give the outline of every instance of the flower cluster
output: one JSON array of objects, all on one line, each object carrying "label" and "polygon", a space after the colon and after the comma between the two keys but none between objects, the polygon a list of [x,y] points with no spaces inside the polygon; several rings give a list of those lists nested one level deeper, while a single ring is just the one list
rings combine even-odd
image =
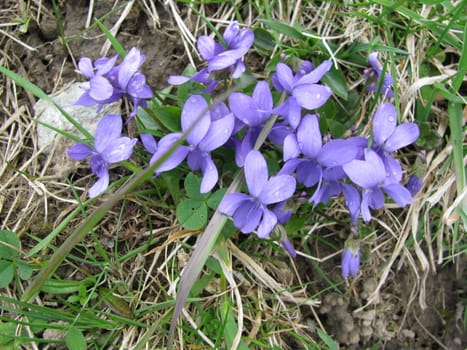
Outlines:
[{"label": "flower cluster", "polygon": [[99,109],[106,104],[118,101],[125,94],[132,100],[134,108],[129,117],[134,117],[137,112],[138,106],[146,107],[146,100],[153,96],[151,88],[146,83],[146,78],[140,71],[141,66],[145,60],[145,56],[141,54],[139,49],[132,48],[119,65],[115,66],[118,56],[117,54],[111,58],[102,58],[98,59],[92,63],[91,59],[87,57],[81,58],[78,64],[79,70],[83,75],[89,79],[89,87],[84,87],[85,91],[76,103],[77,105],[92,106],[97,104]]},{"label": "flower cluster", "polygon": [[[200,193],[210,192],[218,183],[219,173],[213,152],[222,147],[234,147],[236,165],[244,170],[247,193],[238,192],[226,194],[219,206],[219,212],[231,217],[235,226],[244,234],[256,232],[259,238],[269,237],[273,231],[280,232],[282,246],[293,257],[296,253],[282,226],[289,220],[293,212],[286,208],[286,201],[292,198],[297,188],[311,193],[305,196],[314,206],[328,203],[331,198],[343,196],[350,215],[352,236],[358,235],[357,224],[360,217],[367,223],[372,217],[371,209],[380,209],[384,204],[386,194],[402,207],[410,204],[413,196],[420,187],[420,181],[413,177],[406,186],[402,186],[403,174],[401,165],[393,153],[414,142],[419,136],[418,126],[413,123],[397,124],[396,107],[388,101],[378,106],[372,120],[372,135],[333,139],[323,136],[320,129],[320,117],[317,110],[332,97],[332,89],[319,82],[332,68],[332,61],[326,60],[315,67],[311,62],[304,60],[296,72],[284,62],[278,63],[270,84],[266,81],[258,81],[251,94],[233,92],[226,102],[212,104],[209,95],[218,83],[216,74],[227,73],[237,79],[246,69],[243,58],[253,43],[254,35],[250,29],[239,29],[238,22],[233,22],[225,30],[220,42],[204,35],[197,40],[198,50],[208,65],[192,77],[170,76],[169,84],[179,85],[192,80],[206,85],[203,92],[187,97],[181,111],[181,131],[169,133],[157,140],[150,134],[140,134],[140,140],[151,156],[149,164],[160,163],[155,172],[155,176],[178,167],[185,160],[190,170],[202,172]],[[145,100],[153,96],[140,69],[145,57],[134,47],[119,65],[115,66],[117,57],[97,59],[93,64],[89,58],[82,58],[79,63],[80,70],[91,82],[77,103],[100,106],[120,99],[124,93],[131,98],[135,108],[131,115],[135,116],[138,106],[146,107]],[[90,156],[91,169],[100,178],[88,193],[92,198],[106,189],[109,182],[108,165],[130,158],[136,140],[121,136],[122,122],[119,116],[107,115],[99,122],[93,148],[80,142],[69,149],[68,154],[73,159],[82,160]],[[270,176],[266,159],[255,147],[259,135],[273,114],[278,117],[268,136],[273,148],[282,152],[283,165],[276,175]],[[359,240],[352,238],[352,245],[346,245],[342,259],[342,274],[344,278],[357,275],[360,262]],[[370,77],[375,71],[377,79],[384,79],[367,88],[372,91],[381,85],[384,98],[395,96],[392,89],[393,79],[389,74],[383,75],[376,53],[372,53],[368,60],[374,70],[365,72]],[[274,96],[282,94],[281,102],[276,102]]]}]

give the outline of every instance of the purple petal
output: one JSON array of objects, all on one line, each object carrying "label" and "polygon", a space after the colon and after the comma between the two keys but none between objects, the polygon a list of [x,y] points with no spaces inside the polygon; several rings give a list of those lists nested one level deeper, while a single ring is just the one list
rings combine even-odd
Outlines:
[{"label": "purple petal", "polygon": [[103,101],[110,98],[114,91],[114,89],[110,82],[105,78],[101,76],[94,76],[90,81],[90,89],[87,91],[90,97],[97,101]]},{"label": "purple petal", "polygon": [[255,102],[258,109],[262,114],[263,118],[262,122],[264,122],[270,115],[273,108],[273,101],[271,92],[268,83],[264,81],[259,81],[254,89],[252,97]]},{"label": "purple petal", "polygon": [[138,70],[144,61],[145,59],[144,55],[141,55],[140,50],[137,48],[133,47],[128,53],[123,60],[119,67],[118,76],[118,84],[122,90],[126,90],[128,84],[130,80],[133,76]]},{"label": "purple petal", "polygon": [[306,162],[306,160],[294,158],[285,162],[285,163],[279,172],[278,175],[291,175],[296,170],[297,166],[303,162]]},{"label": "purple petal", "polygon": [[90,160],[90,163],[92,171],[96,176],[101,177],[108,173],[107,165],[103,158],[99,155],[93,155]]},{"label": "purple petal", "polygon": [[223,37],[226,43],[230,46],[235,37],[238,35],[240,30],[239,29],[238,21],[233,21],[225,28],[224,32]]},{"label": "purple petal", "polygon": [[256,202],[252,201],[243,202],[242,206],[238,207],[233,216],[233,221],[235,226],[240,229],[242,233],[249,233],[256,229],[258,225],[263,214],[263,210]]},{"label": "purple petal", "polygon": [[210,112],[211,116],[211,120],[213,121],[221,119],[228,115],[230,112],[230,111],[225,103],[221,102],[211,107]]},{"label": "purple petal", "polygon": [[208,61],[215,56],[215,53],[216,43],[211,37],[205,36],[200,36],[197,41],[197,47],[200,54],[206,61]]},{"label": "purple petal", "polygon": [[320,107],[326,103],[332,93],[331,89],[326,86],[318,84],[305,84],[296,86],[293,90],[293,95],[296,99],[298,104],[303,107],[309,109],[315,109]]},{"label": "purple petal", "polygon": [[87,145],[83,143],[78,143],[67,149],[67,155],[71,158],[78,161],[84,160],[86,158],[92,153],[92,149]]},{"label": "purple petal", "polygon": [[96,130],[94,142],[94,147],[97,152],[102,153],[111,142],[116,139],[120,137],[122,130],[122,120],[120,116],[112,114],[104,115],[97,125]]},{"label": "purple petal", "polygon": [[292,92],[293,82],[293,73],[291,68],[285,64],[283,63],[278,63],[276,67],[276,77],[277,81],[286,91],[291,92]]},{"label": "purple petal", "polygon": [[273,229],[277,222],[277,218],[275,214],[267,208],[263,208],[263,215],[261,221],[257,230],[257,236],[260,238],[264,238],[268,237],[270,233]]},{"label": "purple petal", "polygon": [[263,189],[259,195],[261,202],[267,205],[280,202],[290,198],[295,191],[296,187],[296,183],[295,178],[289,175],[278,175],[270,178],[265,185]]},{"label": "purple petal", "polygon": [[254,34],[252,30],[246,29],[245,30],[241,30],[238,35],[237,35],[231,40],[229,44],[229,48],[234,50],[238,52],[238,54],[242,56],[246,54],[253,44],[254,40]]},{"label": "purple petal", "polygon": [[397,119],[396,109],[393,104],[388,103],[384,103],[380,105],[375,113],[373,120],[373,136],[374,142],[378,145],[383,145],[384,143],[394,131],[396,127]]},{"label": "purple petal", "polygon": [[281,242],[281,246],[282,246],[284,250],[286,250],[289,255],[294,258],[295,258],[297,254],[292,244],[288,238],[286,236]]},{"label": "purple petal", "polygon": [[364,222],[368,222],[370,221],[372,217],[371,212],[369,208],[369,200],[370,194],[368,191],[364,191],[362,195],[361,208],[361,212]]},{"label": "purple petal", "polygon": [[402,169],[400,164],[398,160],[394,159],[393,157],[388,154],[384,154],[382,158],[385,168],[386,174],[386,178],[384,182],[386,184],[394,183],[398,183],[401,181],[402,177]]},{"label": "purple petal", "polygon": [[385,175],[384,168],[383,164],[383,171],[376,169],[373,164],[367,161],[359,160],[354,160],[350,162],[343,165],[343,169],[352,182],[362,187],[367,189],[375,187],[380,182],[384,181]]},{"label": "purple petal", "polygon": [[354,254],[351,250],[346,248],[343,252],[342,258],[341,265],[342,274],[343,278],[348,278],[349,276],[350,275],[354,277],[357,275],[359,269],[360,263],[360,252],[359,250]]},{"label": "purple petal", "polygon": [[144,75],[139,73],[136,73],[130,80],[127,87],[127,93],[131,96],[136,97],[142,99],[148,99],[152,97],[153,96],[152,92],[150,88],[146,83],[146,79]]},{"label": "purple petal", "polygon": [[297,141],[297,137],[293,132],[285,137],[283,145],[283,160],[286,161],[298,157],[301,151]]},{"label": "purple petal", "polygon": [[291,127],[291,128],[295,130],[298,126],[301,120],[301,115],[302,109],[300,105],[296,101],[295,97],[292,96],[288,98],[287,103],[288,109],[286,118]]},{"label": "purple petal", "polygon": [[384,194],[380,188],[378,187],[374,187],[374,188],[368,191],[369,195],[368,200],[368,206],[374,209],[380,209],[383,207],[384,203]]},{"label": "purple petal", "polygon": [[216,185],[218,178],[218,172],[216,167],[214,163],[209,155],[203,157],[202,162],[202,168],[201,170],[203,175],[201,184],[200,189],[200,193],[207,193],[212,190],[212,188]]},{"label": "purple petal", "polygon": [[412,175],[409,179],[406,185],[406,187],[412,196],[415,196],[420,190],[423,184],[422,180],[416,175]]},{"label": "purple petal", "polygon": [[250,194],[255,197],[258,197],[266,184],[268,180],[268,170],[266,162],[264,158],[259,151],[253,150],[248,153],[245,160],[244,169],[246,183]]},{"label": "purple petal", "polygon": [[146,150],[152,154],[156,152],[157,148],[157,144],[153,135],[149,134],[140,134],[140,137],[144,147],[146,148]]},{"label": "purple petal", "polygon": [[345,201],[350,213],[352,223],[356,223],[358,219],[358,217],[360,210],[360,195],[358,191],[354,186],[347,184],[343,183],[342,186]]},{"label": "purple petal", "polygon": [[137,139],[131,139],[127,137],[123,137],[112,140],[102,152],[101,155],[104,160],[109,164],[116,163],[130,158],[133,152],[133,148],[137,141]]},{"label": "purple petal", "polygon": [[91,78],[95,75],[94,72],[94,68],[92,64],[92,62],[88,57],[84,57],[80,59],[78,65],[79,71],[85,76],[90,79]]},{"label": "purple petal", "polygon": [[403,186],[399,184],[392,184],[384,186],[384,190],[388,196],[392,198],[396,203],[402,207],[406,206],[412,202],[412,196],[409,190]]},{"label": "purple petal", "polygon": [[257,138],[260,132],[260,128],[253,127],[248,129],[242,141],[237,143],[236,142],[235,155],[235,160],[238,167],[244,167],[245,159],[248,154],[253,148]]},{"label": "purple petal", "polygon": [[105,191],[109,184],[109,175],[107,170],[98,180],[97,180],[93,186],[89,189],[88,194],[90,198],[93,198]]},{"label": "purple petal", "polygon": [[239,78],[243,73],[246,69],[246,67],[244,63],[240,60],[237,60],[235,66],[235,67],[232,73],[232,78],[235,79]]},{"label": "purple petal", "polygon": [[211,122],[211,124],[206,134],[199,144],[198,146],[202,151],[206,152],[210,152],[220,147],[226,143],[232,134],[235,119],[232,113],[229,113],[222,118]]},{"label": "purple petal", "polygon": [[173,76],[169,76],[168,80],[168,84],[173,85],[180,85],[186,83],[186,82],[191,80],[191,77],[180,76],[176,75],[171,75]]},{"label": "purple petal", "polygon": [[303,119],[300,124],[297,130],[297,137],[298,143],[304,155],[311,158],[315,158],[318,154],[322,146],[322,138],[317,117],[316,115],[307,114]]},{"label": "purple petal", "polygon": [[381,67],[377,58],[378,56],[378,52],[374,52],[370,54],[368,58],[368,61],[375,71],[377,72],[378,76],[380,75],[382,71]]},{"label": "purple petal", "polygon": [[81,95],[75,103],[75,105],[88,106],[92,106],[96,104],[98,102],[95,100],[89,95],[88,90]]},{"label": "purple petal", "polygon": [[[182,130],[186,132],[187,130],[191,128],[194,123],[196,123],[189,134],[187,138],[188,143],[195,146],[201,141],[206,134],[210,126],[211,122],[210,115],[208,109],[208,105],[206,101],[202,96],[196,95],[192,95],[187,99],[183,108],[181,116],[181,120]],[[200,113],[204,113],[202,117]]]},{"label": "purple petal", "polygon": [[296,86],[302,84],[312,84],[316,83],[331,69],[332,65],[332,61],[330,60],[325,60],[317,67],[314,70],[307,74],[301,77],[295,84]]},{"label": "purple petal", "polygon": [[[156,175],[166,171],[171,170],[178,166],[185,158],[188,155],[189,149],[187,146],[179,146],[156,170]],[[160,139],[157,151],[155,152],[150,161],[150,165],[152,165],[160,159],[173,145],[181,137],[181,133],[173,133],[167,135]]]},{"label": "purple petal", "polygon": [[259,113],[257,113],[256,103],[255,105],[253,98],[242,93],[232,93],[229,98],[229,104],[232,111],[237,118],[249,126],[256,126],[262,123],[262,121],[259,117]]},{"label": "purple petal", "polygon": [[362,149],[360,140],[356,138],[350,139],[339,139],[331,140],[324,144],[319,153],[317,157],[318,162],[322,165],[326,167],[330,167],[341,166],[357,158],[361,153]]},{"label": "purple petal", "polygon": [[296,171],[297,179],[300,183],[304,184],[306,187],[310,187],[316,184],[321,181],[322,177],[322,169],[320,165],[316,162],[312,160],[307,160],[301,162],[297,167]]},{"label": "purple petal", "polygon": [[96,69],[97,70],[96,75],[104,75],[108,73],[113,69],[118,57],[118,55],[114,55],[113,57],[109,58],[104,57],[96,60],[94,63],[94,65]]},{"label": "purple petal", "polygon": [[215,71],[224,69],[233,65],[241,56],[236,54],[238,53],[233,50],[229,50],[222,53],[213,58],[209,61],[208,67],[209,71]]},{"label": "purple petal", "polygon": [[396,127],[396,128],[390,137],[386,141],[384,148],[387,152],[391,152],[399,149],[411,144],[417,140],[420,134],[420,131],[418,125],[414,123],[405,123]]},{"label": "purple petal", "polygon": [[225,196],[222,200],[218,208],[219,212],[232,217],[237,209],[246,202],[251,202],[251,197],[243,193],[232,193],[225,195]]}]

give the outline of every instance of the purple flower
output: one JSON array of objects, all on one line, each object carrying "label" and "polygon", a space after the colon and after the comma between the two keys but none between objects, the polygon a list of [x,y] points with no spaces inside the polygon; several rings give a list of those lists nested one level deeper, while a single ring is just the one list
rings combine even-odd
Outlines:
[{"label": "purple flower", "polygon": [[418,126],[414,123],[403,123],[397,127],[397,116],[395,106],[389,103],[383,103],[378,107],[373,119],[373,140],[372,149],[377,152],[383,161],[388,178],[386,181],[400,182],[402,175],[402,170],[399,162],[392,157],[390,153],[411,144],[417,140],[420,134]]},{"label": "purple flower", "polygon": [[94,148],[91,148],[87,145],[83,143],[78,143],[68,149],[67,153],[69,157],[75,160],[83,160],[91,155],[90,162],[92,171],[99,179],[89,190],[89,198],[95,197],[104,191],[109,186],[109,173],[108,168],[111,164],[120,162],[129,159],[132,154],[134,145],[138,140],[125,137],[121,137],[122,125],[121,117],[117,115],[107,114],[98,123],[94,140]]},{"label": "purple flower", "polygon": [[414,196],[418,193],[421,188],[423,183],[421,179],[416,175],[412,175],[409,179],[406,185],[406,187],[411,194],[413,196]]},{"label": "purple flower", "polygon": [[242,93],[232,93],[229,98],[229,105],[235,117],[242,123],[248,127],[243,139],[236,147],[236,162],[239,167],[243,166],[246,155],[252,150],[258,136],[264,124],[269,118],[272,112],[273,104],[272,94],[266,81],[259,81],[256,86],[251,97]]},{"label": "purple flower", "polygon": [[358,245],[355,247],[345,247],[343,251],[341,265],[342,278],[347,279],[349,275],[355,277],[359,271],[361,254]]},{"label": "purple flower", "polygon": [[328,99],[332,93],[328,87],[317,83],[329,70],[333,64],[330,60],[326,60],[313,70],[305,75],[303,71],[294,74],[290,67],[283,63],[277,63],[276,72],[273,76],[274,85],[278,91],[286,91],[291,95],[281,106],[277,107],[274,112],[285,117],[290,126],[296,130],[301,118],[301,107],[309,110],[321,107]]},{"label": "purple flower", "polygon": [[365,160],[355,160],[343,165],[343,169],[349,178],[356,184],[363,188],[361,207],[362,216],[365,222],[371,221],[370,208],[377,209],[383,208],[384,200],[384,196],[383,191],[402,207],[411,203],[412,197],[409,191],[403,186],[392,181],[386,182],[386,172],[384,164],[382,160],[377,153],[370,149],[365,149]]},{"label": "purple flower", "polygon": [[[182,129],[184,133],[191,128],[191,132],[188,134],[187,139],[188,146],[180,145],[163,163],[156,171],[156,175],[174,168],[180,164],[186,157],[189,168],[194,171],[201,170],[203,175],[200,192],[203,193],[209,192],[215,185],[218,179],[218,171],[209,153],[225,144],[230,137],[234,126],[234,117],[224,104],[215,106],[209,111],[207,102],[202,96],[194,95],[187,99],[183,108],[181,118]],[[149,164],[153,164],[158,160],[180,139],[183,133],[172,133],[165,136],[156,145],[155,141],[148,141],[148,136],[143,142],[143,144],[153,155]],[[206,112],[200,118],[200,114],[204,111]]]},{"label": "purple flower", "polygon": [[225,46],[219,43],[209,36],[202,36],[197,39],[197,47],[200,54],[208,63],[207,67],[191,77],[177,76],[170,76],[168,82],[173,85],[179,85],[191,80],[205,84],[209,84],[207,91],[212,91],[217,84],[216,80],[211,79],[210,75],[214,72],[229,69],[232,73],[232,78],[238,78],[245,70],[245,66],[242,60],[244,56],[251,47],[254,40],[254,33],[249,29],[240,30],[237,21],[233,21],[225,30],[223,35],[223,39]]},{"label": "purple flower", "polygon": [[145,60],[145,55],[142,55],[139,49],[135,47],[133,47],[124,58],[120,65],[116,68],[118,77],[116,84],[120,91],[127,94],[132,99],[133,105],[133,110],[129,117],[135,116],[137,112],[138,106],[146,107],[146,99],[150,99],[153,95],[151,88],[146,83],[146,78],[140,71],[141,67]]},{"label": "purple flower", "polygon": [[[382,68],[379,63],[377,57],[379,53],[375,52],[370,54],[368,60],[373,69],[377,76],[377,81],[367,87],[367,91],[376,91],[382,74]],[[394,79],[390,74],[386,73],[384,76],[382,84],[381,91],[384,96],[389,98],[394,97],[394,93],[392,89],[392,84],[394,83]],[[367,72],[367,75],[372,76],[373,72],[369,71],[371,72]]]},{"label": "purple flower", "polygon": [[111,58],[101,58],[95,61],[93,65],[91,60],[87,57],[81,58],[78,63],[78,67],[80,72],[89,79],[89,88],[83,87],[85,91],[75,103],[77,105],[92,106],[97,104],[99,111],[103,105],[117,101],[121,98],[122,93],[117,89],[114,86],[107,76],[114,68],[118,56],[116,55]]},{"label": "purple flower", "polygon": [[[296,134],[291,134],[286,137],[284,141],[284,159],[286,162],[280,173],[290,174],[295,171],[297,175],[297,180],[306,186],[310,187],[321,182],[324,169],[329,168],[338,167],[354,159],[362,157],[363,152],[363,148],[367,146],[367,139],[360,137],[354,137],[347,139],[338,139],[329,141],[323,145],[318,120],[316,115],[306,115],[298,126]],[[298,158],[299,154],[303,154],[304,158]]]},{"label": "purple flower", "polygon": [[279,175],[269,178],[266,161],[259,151],[253,150],[247,156],[245,160],[244,169],[246,183],[250,194],[238,193],[232,193],[225,196],[219,206],[219,211],[224,214],[232,217],[234,225],[241,230],[242,233],[249,233],[253,231],[257,228],[257,237],[264,238],[268,236],[278,221],[277,216],[267,206],[271,204],[278,203],[284,201],[292,196],[296,187],[295,179],[289,175]]},{"label": "purple flower", "polygon": [[80,105],[91,106],[97,104],[99,109],[106,104],[118,101],[125,93],[131,98],[134,108],[129,117],[134,117],[137,112],[138,106],[146,107],[146,100],[153,96],[151,89],[146,83],[146,78],[140,71],[141,66],[145,60],[145,56],[141,54],[139,49],[133,47],[124,58],[120,65],[115,66],[116,61],[118,56],[116,55],[111,58],[101,58],[95,61],[93,65],[90,59],[86,57],[80,59],[78,66],[81,73],[85,76],[90,79],[90,88],[85,88],[85,91],[75,104]]}]

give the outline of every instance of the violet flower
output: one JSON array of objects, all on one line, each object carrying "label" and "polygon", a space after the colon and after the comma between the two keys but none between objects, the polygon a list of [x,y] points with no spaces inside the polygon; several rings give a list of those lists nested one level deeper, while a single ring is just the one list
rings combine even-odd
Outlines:
[{"label": "violet flower", "polygon": [[391,181],[386,182],[387,178],[384,163],[378,154],[374,151],[366,148],[364,160],[354,160],[343,165],[343,169],[349,178],[356,184],[363,188],[361,207],[362,216],[365,222],[371,221],[371,215],[370,208],[379,209],[383,207],[384,203],[384,194],[382,190],[398,204],[403,207],[411,203],[412,197],[409,191],[403,185]]},{"label": "violet flower", "polygon": [[[208,111],[208,104],[202,96],[194,95],[187,99],[183,108],[181,118],[182,131],[185,132],[192,128],[186,139],[188,146],[184,145],[180,145],[163,163],[156,171],[156,175],[174,168],[180,164],[186,157],[189,168],[194,171],[201,170],[203,176],[201,184],[200,193],[208,193],[215,185],[218,179],[218,171],[209,153],[225,144],[230,137],[234,126],[234,115],[230,113],[225,105],[217,106]],[[172,133],[162,137],[158,144],[146,140],[145,146],[150,152],[155,151],[150,161],[151,165],[163,156],[181,137],[183,133]],[[204,111],[206,112],[200,117],[200,113]]]},{"label": "violet flower", "polygon": [[372,148],[380,156],[384,163],[388,179],[387,181],[400,182],[402,177],[402,170],[399,162],[390,155],[390,153],[411,144],[417,140],[420,134],[419,127],[414,123],[403,123],[397,127],[397,116],[395,106],[389,103],[383,103],[378,107],[373,119],[373,139]]},{"label": "violet flower", "polygon": [[232,217],[234,225],[241,230],[242,233],[249,233],[257,229],[257,237],[264,238],[268,236],[278,221],[277,216],[267,206],[271,204],[278,203],[284,201],[292,196],[296,187],[296,181],[291,175],[279,175],[269,178],[266,161],[259,151],[253,150],[246,157],[244,165],[245,180],[250,194],[236,193],[227,194],[223,199],[219,206],[219,211],[224,214]]},{"label": "violet flower", "polygon": [[[375,91],[377,90],[382,73],[382,68],[378,61],[377,57],[379,53],[375,52],[369,55],[368,61],[372,67],[374,72],[376,72],[376,82],[371,84],[367,87],[367,91]],[[383,78],[382,86],[381,91],[384,97],[392,98],[394,95],[392,88],[394,81],[393,77],[388,73],[386,73]],[[367,70],[366,72],[365,72],[367,76],[372,77],[373,72]]]},{"label": "violet flower", "polygon": [[251,97],[242,93],[235,92],[230,95],[229,100],[230,107],[235,117],[248,127],[248,128],[241,142],[238,143],[236,147],[236,162],[239,167],[243,166],[246,155],[253,149],[255,142],[261,131],[264,124],[269,118],[272,112],[273,104],[272,95],[268,84],[264,81],[259,81],[256,86]]},{"label": "violet flower", "polygon": [[273,76],[274,85],[279,92],[284,91],[288,92],[290,96],[282,105],[276,108],[274,112],[285,117],[289,125],[294,129],[296,129],[301,119],[301,108],[312,110],[321,107],[328,99],[332,93],[329,87],[317,83],[329,70],[333,64],[330,60],[325,60],[320,65],[310,72],[306,74],[299,72],[294,75],[292,69],[284,63],[277,63],[276,72]]},{"label": "violet flower", "polygon": [[237,21],[233,21],[225,30],[223,35],[223,39],[225,46],[208,36],[200,36],[197,41],[197,47],[200,54],[207,62],[207,67],[203,69],[192,77],[176,76],[170,76],[168,82],[173,85],[179,85],[191,80],[204,84],[208,84],[207,92],[212,91],[218,82],[210,77],[211,73],[227,69],[232,72],[232,78],[238,78],[245,70],[245,66],[243,62],[243,57],[252,46],[254,39],[253,31],[249,29],[240,30]]},{"label": "violet flower", "polygon": [[[323,177],[323,169],[341,166],[346,163],[363,155],[363,148],[367,146],[367,139],[360,137],[352,137],[348,139],[339,139],[328,141],[323,146],[318,120],[316,115],[306,115],[301,122],[297,129],[297,133],[288,135],[284,141],[284,159],[286,162],[280,173],[289,174],[295,171],[297,176],[297,181],[308,187],[310,187],[320,183]],[[299,154],[303,154],[304,158],[298,158]]]},{"label": "violet flower", "polygon": [[127,94],[133,102],[133,110],[130,115],[130,119],[135,116],[139,106],[146,107],[146,100],[153,96],[151,89],[146,83],[146,78],[140,71],[141,66],[145,60],[145,56],[141,54],[139,49],[133,47],[118,66],[114,66],[118,56],[116,55],[111,58],[101,58],[95,61],[93,65],[90,59],[86,57],[80,59],[78,66],[81,73],[85,76],[90,79],[90,88],[84,88],[85,92],[83,93],[75,104],[80,105],[91,106],[97,104],[99,110],[106,104],[118,101],[123,94]]},{"label": "violet flower", "polygon": [[84,57],[79,60],[78,64],[79,72],[89,79],[89,87],[81,87],[84,89],[84,93],[80,97],[75,103],[77,105],[89,106],[98,105],[98,112],[102,107],[104,105],[118,101],[122,95],[121,91],[115,88],[108,76],[108,75],[114,68],[118,55],[116,55],[111,58],[101,58],[93,62],[88,57]]},{"label": "violet flower", "polygon": [[359,249],[357,245],[357,248],[345,247],[343,251],[341,265],[341,269],[342,277],[346,280],[349,276],[356,277],[359,270],[361,254]]},{"label": "violet flower", "polygon": [[121,137],[122,127],[122,121],[119,115],[106,114],[98,123],[94,140],[94,148],[91,148],[87,145],[83,143],[78,143],[68,149],[67,153],[69,157],[75,160],[83,160],[90,156],[90,163],[92,171],[99,179],[89,190],[89,198],[95,197],[104,191],[109,186],[109,173],[108,169],[111,164],[120,162],[129,159],[132,154],[134,145],[138,140],[125,137]]},{"label": "violet flower", "polygon": [[405,187],[406,187],[413,197],[414,196],[420,191],[420,190],[423,184],[422,180],[416,175],[412,175],[409,179]]}]

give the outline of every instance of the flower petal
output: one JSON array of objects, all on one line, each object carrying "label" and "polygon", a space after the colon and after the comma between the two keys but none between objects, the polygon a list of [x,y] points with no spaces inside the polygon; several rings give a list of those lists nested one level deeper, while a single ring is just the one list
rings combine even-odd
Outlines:
[{"label": "flower petal", "polygon": [[396,127],[396,128],[390,137],[386,141],[384,147],[385,151],[390,152],[395,151],[406,146],[411,144],[417,140],[420,134],[420,131],[418,125],[414,123],[405,123]]},{"label": "flower petal", "polygon": [[157,148],[157,144],[153,135],[149,134],[140,134],[140,138],[144,147],[146,148],[146,150],[152,154],[156,152]]},{"label": "flower petal", "polygon": [[90,189],[89,188],[88,194],[90,198],[93,198],[105,191],[109,184],[109,174],[107,170],[95,183]]},{"label": "flower petal", "polygon": [[259,81],[254,89],[252,97],[255,102],[258,109],[263,115],[263,123],[269,116],[273,108],[273,101],[271,91],[267,82],[263,81]]},{"label": "flower petal", "polygon": [[233,221],[235,226],[240,229],[242,233],[249,233],[257,228],[261,218],[263,214],[263,210],[256,202],[252,201],[243,202],[242,206],[238,207],[233,216]]},{"label": "flower petal", "polygon": [[229,98],[229,104],[232,111],[235,116],[244,123],[250,126],[256,126],[262,123],[258,112],[255,104],[253,98],[245,94],[236,92],[231,94]]},{"label": "flower petal", "polygon": [[81,161],[79,160],[83,160],[86,158],[92,153],[92,149],[87,145],[83,143],[78,143],[68,148],[67,153],[67,155],[74,160]]},{"label": "flower petal", "polygon": [[116,163],[130,158],[133,152],[133,148],[137,141],[137,139],[131,139],[127,137],[122,137],[111,141],[103,151],[101,154],[102,158],[109,164]]},{"label": "flower petal", "polygon": [[210,152],[220,147],[226,143],[232,134],[235,119],[232,113],[229,113],[222,118],[211,122],[211,124],[205,136],[198,145],[199,149],[205,152]]},{"label": "flower petal", "polygon": [[87,91],[90,97],[97,101],[104,101],[108,99],[113,95],[114,89],[112,85],[105,77],[99,76],[94,76],[90,81],[90,89]]},{"label": "flower petal", "polygon": [[343,193],[344,195],[345,201],[350,213],[351,219],[352,224],[353,224],[357,223],[358,217],[360,210],[360,203],[361,205],[360,195],[357,189],[353,186],[349,184],[343,183],[342,184]]},{"label": "flower petal", "polygon": [[309,73],[303,76],[295,83],[296,85],[305,84],[312,84],[316,83],[331,69],[332,65],[332,61],[330,60],[325,60],[317,67]]},{"label": "flower petal", "polygon": [[317,157],[318,162],[322,165],[326,167],[332,167],[341,166],[357,158],[362,152],[362,148],[359,139],[351,138],[353,139],[339,139],[331,140],[324,144],[319,153]]},{"label": "flower petal", "polygon": [[119,115],[111,114],[107,114],[102,117],[97,126],[94,141],[94,147],[97,152],[102,153],[111,142],[116,139],[120,137],[122,130],[122,120]]},{"label": "flower petal", "polygon": [[393,104],[389,103],[384,103],[380,105],[375,113],[373,120],[373,138],[374,142],[378,145],[383,145],[384,143],[394,131],[396,127],[397,119],[396,109]]},{"label": "flower petal", "polygon": [[275,214],[270,210],[266,208],[263,208],[263,215],[261,221],[257,230],[257,236],[260,238],[264,238],[268,237],[270,233],[273,229],[277,222],[277,218]]},{"label": "flower petal", "polygon": [[307,187],[313,186],[322,180],[322,169],[320,165],[316,162],[312,160],[304,160],[297,166],[296,173],[298,182],[302,183]]},{"label": "flower petal", "polygon": [[210,155],[207,155],[202,158],[202,166],[201,170],[203,175],[201,184],[200,189],[200,193],[207,193],[212,190],[212,189],[216,184],[218,180],[218,172],[216,167]]},{"label": "flower petal", "polygon": [[308,114],[304,116],[297,130],[297,136],[298,144],[302,151],[304,155],[311,158],[315,158],[318,154],[322,146],[322,138],[317,117],[318,116]]},{"label": "flower petal", "polygon": [[133,47],[127,54],[118,68],[119,68],[118,73],[118,84],[122,90],[126,90],[129,82],[133,75],[137,72],[144,61],[146,56],[141,55],[139,48]]},{"label": "flower petal", "polygon": [[93,67],[91,59],[87,57],[83,57],[79,60],[78,65],[79,71],[85,76],[90,79],[91,78],[95,75],[94,72],[94,67]]},{"label": "flower petal", "polygon": [[245,160],[244,169],[246,183],[250,194],[255,197],[258,197],[266,184],[268,180],[268,170],[266,162],[260,151],[253,150],[248,153]]},{"label": "flower petal", "polygon": [[293,95],[296,99],[298,104],[303,107],[312,110],[320,107],[326,103],[326,102],[332,94],[331,88],[320,84],[305,84],[296,86],[293,90]]},{"label": "flower petal", "polygon": [[197,43],[197,48],[200,54],[204,59],[208,61],[215,56],[215,54],[216,42],[211,37],[203,35],[198,38]]},{"label": "flower petal", "polygon": [[267,205],[280,202],[290,198],[295,191],[296,187],[296,182],[295,178],[289,175],[278,175],[270,178],[265,185],[259,195],[261,202]]},{"label": "flower petal", "polygon": [[412,196],[409,190],[403,186],[399,184],[392,184],[384,186],[384,190],[388,196],[392,198],[396,203],[402,207],[404,207],[412,202]]},{"label": "flower petal", "polygon": [[[207,132],[210,126],[211,122],[210,115],[208,109],[208,105],[206,101],[202,96],[196,95],[192,95],[187,99],[183,108],[181,116],[181,120],[182,130],[186,131],[194,125],[191,131],[187,137],[188,143],[195,146],[203,139]],[[204,113],[202,117],[200,113]]]},{"label": "flower petal", "polygon": [[251,201],[251,197],[246,194],[242,193],[235,192],[235,193],[228,194],[224,196],[224,197],[219,205],[218,209],[221,213],[232,217],[237,209],[246,202],[250,202]]},{"label": "flower petal", "polygon": [[291,133],[285,137],[283,145],[283,160],[286,161],[291,160],[289,159],[297,158],[301,152],[300,148],[297,141],[297,136],[293,133]]},{"label": "flower petal", "polygon": [[292,92],[293,82],[293,73],[291,68],[287,65],[283,63],[278,63],[276,67],[276,75],[277,80],[276,80],[286,91],[291,92]]}]

